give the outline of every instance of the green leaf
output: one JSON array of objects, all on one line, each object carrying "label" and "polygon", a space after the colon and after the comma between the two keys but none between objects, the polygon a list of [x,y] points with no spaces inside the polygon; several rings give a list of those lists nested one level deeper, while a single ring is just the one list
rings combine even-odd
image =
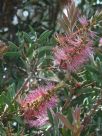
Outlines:
[{"label": "green leaf", "polygon": [[50,110],[48,108],[47,110],[48,116],[51,123],[51,124],[55,124],[52,122],[54,122],[52,114]]},{"label": "green leaf", "polygon": [[27,56],[31,56],[34,51],[35,45],[36,44],[30,44],[32,45],[28,48],[27,55]]},{"label": "green leaf", "polygon": [[26,39],[28,43],[33,43],[33,41],[29,35],[25,32],[23,32],[23,36],[25,39],[25,41]]},{"label": "green leaf", "polygon": [[99,92],[100,91],[96,88],[83,88],[82,87],[81,92],[86,93],[91,93],[96,94],[94,93],[98,94]]},{"label": "green leaf", "polygon": [[15,95],[15,84],[13,82],[10,86],[9,84],[8,90],[5,97],[6,97],[5,102],[6,103],[9,105],[10,103],[11,105],[12,100]]},{"label": "green leaf", "polygon": [[[43,52],[50,51],[52,48],[51,46],[45,46],[41,47],[37,49],[33,52],[35,52],[36,55],[36,53],[39,54]],[[49,53],[50,52],[48,52],[48,53]]]},{"label": "green leaf", "polygon": [[8,41],[9,46],[10,50],[10,52],[13,52],[18,50],[18,48],[15,44],[10,41]]},{"label": "green leaf", "polygon": [[33,28],[32,26],[29,26],[30,31],[32,35],[36,38],[37,38],[37,34]]},{"label": "green leaf", "polygon": [[70,130],[66,130],[65,128],[61,128],[60,131],[62,135],[63,136],[72,136]]},{"label": "green leaf", "polygon": [[4,57],[13,58],[19,58],[20,57],[20,53],[18,52],[8,52],[4,54]]},{"label": "green leaf", "polygon": [[44,134],[47,136],[51,136],[51,133],[48,131],[44,131]]},{"label": "green leaf", "polygon": [[14,115],[13,120],[14,120],[19,124],[23,125],[22,119],[18,116],[16,115]]},{"label": "green leaf", "polygon": [[5,129],[2,122],[0,120],[0,136],[6,136]]},{"label": "green leaf", "polygon": [[90,71],[96,74],[99,74],[99,72],[96,68],[89,65],[86,66],[86,67],[88,71]]},{"label": "green leaf", "polygon": [[39,38],[39,42],[43,44],[45,43],[51,34],[51,33],[52,32],[47,30],[41,34]]},{"label": "green leaf", "polygon": [[4,91],[0,96],[0,112],[2,112],[4,108],[5,104],[6,97]]},{"label": "green leaf", "polygon": [[6,93],[11,97],[9,98],[13,98],[14,95],[15,97],[15,83],[12,83],[8,88],[8,92]]}]

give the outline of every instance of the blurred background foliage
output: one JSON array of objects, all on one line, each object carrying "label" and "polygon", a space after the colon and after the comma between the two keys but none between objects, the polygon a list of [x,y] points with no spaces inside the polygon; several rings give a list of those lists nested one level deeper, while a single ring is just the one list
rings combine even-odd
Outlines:
[{"label": "blurred background foliage", "polygon": [[1,38],[3,38],[2,34],[3,36],[4,34],[4,39],[7,39],[14,40],[18,31],[24,31],[28,32],[29,30],[29,26],[32,26],[36,32],[41,33],[45,30],[50,30],[54,31],[55,29],[57,16],[61,6],[63,5],[63,2],[59,0],[23,0],[1,0],[0,3],[0,18],[1,16],[0,26]]},{"label": "blurred background foliage", "polygon": [[[11,102],[15,94],[17,89],[20,88],[23,82],[27,77],[31,76],[30,80],[31,84],[30,88],[36,87],[39,83],[43,84],[50,81],[59,82],[59,79],[63,80],[64,76],[63,73],[56,71],[56,69],[50,69],[51,64],[52,62],[51,51],[50,49],[57,43],[52,35],[56,31],[60,32],[60,28],[57,22],[60,16],[62,10],[67,1],[68,0],[0,0],[0,38],[2,42],[0,44],[0,112],[4,111],[5,103],[11,106],[9,113],[15,112],[18,106],[16,102],[12,107]],[[102,87],[102,83],[101,78],[102,72],[101,67],[102,69],[102,52],[100,48],[95,56],[95,61],[96,65],[86,66],[86,70],[83,75],[78,74],[73,75],[73,80],[80,82],[86,80],[85,84],[86,84],[85,88],[77,89],[74,95],[70,95],[70,99],[75,95],[77,95],[80,91],[81,95],[77,99],[72,100],[71,106],[75,106],[77,102],[80,105],[85,105],[81,112],[87,112],[93,107],[93,103],[96,103],[96,99],[99,102],[97,99],[101,99],[101,92],[100,88]],[[5,131],[9,132],[7,125],[11,126],[18,135],[23,134],[23,131],[25,131],[26,135],[33,135],[35,133],[39,132],[35,130],[31,131],[28,129],[24,130],[23,127],[24,125],[19,117],[15,113],[12,119],[12,114],[7,118],[5,117],[0,125],[0,135],[5,136]],[[83,14],[85,14],[88,18],[95,14],[96,10],[100,11],[102,8],[102,1],[96,0],[77,0],[76,3],[79,7]],[[85,129],[86,134],[85,136],[89,136],[90,132],[91,136],[101,136],[102,132],[102,107],[99,107],[97,114],[94,115],[94,119],[90,122],[91,129],[89,128]],[[70,132],[63,129],[57,130],[58,123],[52,121],[53,119],[50,114],[50,118],[54,125],[54,135],[60,131],[63,136],[67,136],[68,133],[70,136]],[[102,36],[102,27],[98,23],[95,28],[97,31],[99,36]],[[69,97],[68,93],[65,88],[64,92],[59,94],[60,96],[64,95],[65,98]],[[68,109],[64,114],[68,113],[68,117],[70,117],[71,109]],[[99,39],[96,39],[95,44],[97,49]],[[70,83],[69,91],[74,84],[74,81]],[[88,117],[85,123],[84,121],[84,125],[87,125],[88,121]],[[86,85],[92,83],[91,87]],[[63,97],[61,97],[62,101],[61,104],[63,104]],[[50,136],[46,131],[45,135]],[[43,134],[40,130],[39,135]],[[82,113],[82,118],[84,115]],[[85,92],[87,89],[87,93]],[[13,123],[17,123],[16,125]],[[84,136],[83,132],[82,136]],[[97,86],[94,88],[92,87]]]},{"label": "blurred background foliage", "polygon": [[[59,12],[67,2],[71,0],[0,0],[0,20],[1,18],[0,25],[0,38],[3,40],[10,40],[15,41],[17,40],[16,37],[18,31],[24,31],[29,32],[29,26],[32,26],[37,33],[39,34],[46,30],[50,30],[54,32],[56,28],[56,23]],[[96,10],[100,10],[102,7],[102,2],[98,0],[76,0],[76,4],[78,4],[78,5],[83,12],[84,13],[91,16],[91,15],[95,13]]]}]

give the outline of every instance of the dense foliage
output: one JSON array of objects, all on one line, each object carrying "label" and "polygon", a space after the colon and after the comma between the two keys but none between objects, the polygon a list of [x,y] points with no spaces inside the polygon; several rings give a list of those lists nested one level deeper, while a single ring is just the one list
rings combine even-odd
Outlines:
[{"label": "dense foliage", "polygon": [[[33,0],[29,1],[25,0],[20,3],[21,1],[14,2],[12,6],[13,10],[11,18],[5,23],[0,22],[0,26],[2,29],[1,33],[0,52],[0,135],[3,136],[70,136],[101,136],[102,132],[102,62],[102,12],[100,9],[101,5],[95,1],[82,1],[79,5],[79,9],[75,4],[73,0],[68,0],[70,1],[63,0],[63,2],[46,0],[44,2],[40,0]],[[15,14],[19,16],[19,20],[17,24],[12,24],[12,18]],[[22,16],[24,10],[28,16],[25,20],[17,11],[22,12]],[[30,16],[32,8],[39,14],[34,12],[37,18],[34,15]],[[11,32],[10,26],[14,25]],[[1,5],[5,5],[3,0]],[[9,29],[5,31],[5,26]],[[56,25],[58,21],[60,25]],[[16,3],[16,8],[13,7]],[[62,8],[65,8],[64,13]],[[4,7],[2,9],[8,10]]]}]

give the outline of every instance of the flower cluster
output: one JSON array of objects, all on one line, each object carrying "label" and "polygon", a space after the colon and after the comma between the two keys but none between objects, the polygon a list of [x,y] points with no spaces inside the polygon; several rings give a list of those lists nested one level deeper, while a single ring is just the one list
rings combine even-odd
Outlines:
[{"label": "flower cluster", "polygon": [[29,124],[30,127],[40,127],[48,123],[47,109],[51,109],[55,107],[56,106],[58,101],[57,97],[53,92],[54,85],[50,84],[46,86],[39,87],[31,92],[23,99],[22,99],[19,101],[21,109],[23,113],[24,119],[27,124]]},{"label": "flower cluster", "polygon": [[53,50],[54,57],[55,61],[55,64],[59,66],[62,69],[68,70],[70,72],[75,72],[83,66],[83,64],[85,64],[90,58],[93,54],[93,39],[95,36],[94,32],[90,31],[89,32],[86,28],[88,24],[87,20],[84,19],[86,18],[80,18],[81,25],[84,25],[83,28],[77,29],[76,31],[69,34],[64,35],[58,34],[56,36],[57,42],[58,40],[58,44]]}]

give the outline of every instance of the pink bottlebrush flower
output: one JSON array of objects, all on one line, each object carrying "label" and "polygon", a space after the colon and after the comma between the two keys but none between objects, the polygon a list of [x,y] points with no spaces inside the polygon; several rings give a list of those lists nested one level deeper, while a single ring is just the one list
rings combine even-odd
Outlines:
[{"label": "pink bottlebrush flower", "polygon": [[56,106],[58,101],[57,96],[52,93],[51,92],[54,87],[54,85],[50,84],[46,86],[39,87],[28,94],[25,98],[20,100],[19,102],[21,107],[21,109],[23,113],[25,122],[31,127],[40,127],[46,124],[47,123],[48,123],[47,109],[52,109]]},{"label": "pink bottlebrush flower", "polygon": [[87,26],[88,25],[88,21],[86,17],[84,16],[82,17],[80,17],[79,20],[80,24],[84,26]]},{"label": "pink bottlebrush flower", "polygon": [[[93,47],[93,41],[87,37],[84,38],[79,35],[78,34],[76,38],[75,35],[71,34],[73,35],[68,36],[70,35],[63,36],[63,44],[62,41],[60,43],[60,35],[58,36],[57,34],[58,39],[57,39],[59,43],[59,46],[56,46],[53,50],[55,60],[55,64],[59,66],[61,68],[69,71],[70,72],[76,72],[79,68],[83,66],[83,64],[87,62],[92,55],[93,54],[93,50],[92,45]],[[62,40],[62,35],[61,38]]]}]

